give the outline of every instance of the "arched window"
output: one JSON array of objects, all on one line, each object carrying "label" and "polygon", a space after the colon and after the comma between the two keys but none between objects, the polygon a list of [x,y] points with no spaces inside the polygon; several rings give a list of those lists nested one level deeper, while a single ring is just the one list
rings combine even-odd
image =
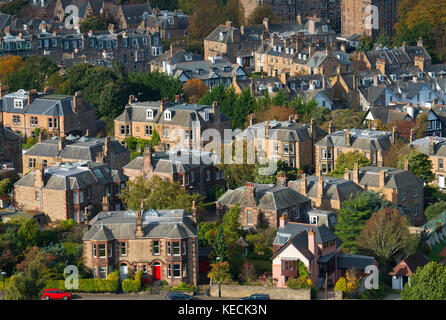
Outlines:
[{"label": "arched window", "polygon": [[146,114],[147,119],[153,119],[153,116],[154,114],[152,109],[147,109]]},{"label": "arched window", "polygon": [[167,110],[164,112],[164,119],[167,120],[171,120],[171,111]]}]

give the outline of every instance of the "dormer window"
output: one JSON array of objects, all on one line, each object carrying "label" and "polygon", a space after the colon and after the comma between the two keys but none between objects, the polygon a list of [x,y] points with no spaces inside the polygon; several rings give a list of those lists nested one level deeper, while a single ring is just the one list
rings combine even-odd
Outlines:
[{"label": "dormer window", "polygon": [[14,108],[23,108],[23,101],[19,99],[14,99]]},{"label": "dormer window", "polygon": [[205,121],[209,121],[209,114],[206,110],[204,114],[204,119]]},{"label": "dormer window", "polygon": [[165,111],[164,112],[164,120],[166,120],[170,121],[171,119],[171,111],[167,110]]},{"label": "dormer window", "polygon": [[307,57],[304,53],[303,58],[304,61],[305,59],[306,61]]},{"label": "dormer window", "polygon": [[224,33],[222,32],[221,31],[219,35],[220,41],[223,41],[224,37]]},{"label": "dormer window", "polygon": [[230,72],[231,71],[231,67],[224,67],[224,72]]},{"label": "dormer window", "polygon": [[146,112],[146,115],[147,119],[153,119],[153,116],[154,114],[152,109],[148,109]]},{"label": "dormer window", "polygon": [[322,28],[323,32],[328,32],[328,26],[327,25],[323,25]]}]

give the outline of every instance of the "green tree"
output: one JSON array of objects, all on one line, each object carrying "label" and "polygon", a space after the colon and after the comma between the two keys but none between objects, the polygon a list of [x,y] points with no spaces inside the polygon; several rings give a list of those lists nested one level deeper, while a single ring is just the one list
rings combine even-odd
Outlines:
[{"label": "green tree", "polygon": [[425,217],[426,215],[427,220],[430,220],[435,218],[439,216],[442,212],[446,211],[446,203],[445,201],[441,201],[441,202],[431,204],[431,205],[427,207],[424,213]]},{"label": "green tree", "polygon": [[272,104],[279,106],[287,106],[288,104],[288,98],[283,89],[281,87],[278,92],[272,99]]},{"label": "green tree", "polygon": [[67,253],[64,245],[60,243],[54,243],[56,244],[51,244],[42,249],[45,254],[50,254],[53,258],[49,266],[55,266],[56,276],[59,276],[59,265],[61,264],[63,269],[65,267],[68,262],[68,255]]},{"label": "green tree", "polygon": [[0,195],[4,195],[11,192],[13,188],[14,183],[18,180],[16,177],[10,177],[0,181]]},{"label": "green tree", "polygon": [[337,177],[341,177],[343,176],[345,172],[345,168],[349,168],[348,169],[353,171],[355,163],[358,163],[358,167],[360,168],[365,166],[372,165],[371,164],[370,160],[363,155],[359,153],[352,152],[349,152],[345,153],[341,153],[336,160],[335,169],[330,172],[331,175]]},{"label": "green tree", "polygon": [[217,260],[226,261],[228,258],[228,251],[226,243],[223,232],[223,228],[221,227],[220,226],[217,232],[213,248],[214,253],[217,258],[220,258]]},{"label": "green tree", "polygon": [[213,247],[217,232],[218,232],[219,227],[216,223],[202,222],[200,224],[199,222],[198,234],[198,238],[200,245],[200,247]]},{"label": "green tree", "polygon": [[412,150],[409,154],[402,158],[397,167],[403,170],[405,161],[408,160],[409,166],[409,170],[420,179],[427,184],[431,182],[436,178],[432,172],[432,162],[429,158],[429,156],[416,150]]},{"label": "green tree", "polygon": [[200,210],[203,197],[198,193],[190,194],[180,187],[179,182],[174,182],[166,181],[155,174],[151,179],[143,179],[142,177],[138,177],[133,181],[128,182],[125,191],[120,196],[127,207],[134,210],[139,210],[141,206],[141,202],[144,201],[144,209],[174,209],[183,208],[190,212],[191,210],[193,201],[195,201],[197,207]]},{"label": "green tree", "polygon": [[82,20],[80,23],[80,27],[82,33],[83,32],[107,30],[108,26],[108,23],[104,16],[96,15],[97,16],[92,16]]},{"label": "green tree", "polygon": [[360,51],[371,51],[373,48],[373,42],[371,38],[367,36],[363,35],[359,40],[360,40],[360,43],[358,49]]},{"label": "green tree", "polygon": [[410,283],[407,283],[401,292],[401,296],[402,300],[446,300],[446,266],[442,264],[434,262],[430,262],[423,267],[418,267],[415,273],[411,274]]},{"label": "green tree", "polygon": [[24,249],[28,247],[36,246],[38,242],[39,231],[39,227],[37,225],[36,221],[33,219],[28,219],[23,223],[22,223],[17,232],[18,242],[18,244],[20,248]]},{"label": "green tree", "polygon": [[385,48],[389,48],[392,46],[392,42],[390,38],[385,34],[387,33],[382,32],[378,37],[375,42],[375,45],[383,49]]},{"label": "green tree", "polygon": [[238,240],[241,234],[240,229],[241,231],[240,214],[240,207],[238,203],[224,214],[222,223],[221,224],[222,231],[227,244],[233,243]]},{"label": "green tree", "polygon": [[26,58],[22,68],[17,71],[13,73],[9,73],[6,77],[5,83],[11,91],[15,91],[20,89],[29,90],[35,89],[38,90],[43,90],[47,79],[54,73],[58,70],[57,65],[51,60],[48,57],[42,56],[33,55]]},{"label": "green tree", "polygon": [[25,258],[28,262],[23,271],[11,277],[11,279],[5,291],[5,298],[8,300],[39,300],[45,285],[47,278],[46,267],[47,261],[43,251],[35,247],[31,250],[27,250],[25,254]]},{"label": "green tree", "polygon": [[341,203],[341,208],[338,212],[338,219],[335,233],[343,241],[342,248],[347,252],[354,253],[358,252],[357,238],[362,229],[363,229],[366,222],[370,218],[373,213],[390,206],[381,194],[369,191],[365,191],[356,195],[355,197],[345,200]]}]

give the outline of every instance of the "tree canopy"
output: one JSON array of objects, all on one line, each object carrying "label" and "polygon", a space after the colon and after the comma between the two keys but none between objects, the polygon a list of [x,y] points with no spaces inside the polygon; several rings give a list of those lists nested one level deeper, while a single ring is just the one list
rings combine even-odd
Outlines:
[{"label": "tree canopy", "polygon": [[357,238],[359,234],[364,227],[367,220],[371,217],[373,213],[390,206],[381,194],[369,191],[365,191],[356,195],[352,198],[344,201],[341,204],[341,208],[338,212],[338,220],[335,229],[336,235],[343,241],[342,248],[347,252],[354,253],[358,253],[358,247]]},{"label": "tree canopy", "polygon": [[330,174],[336,177],[341,177],[343,176],[345,172],[345,168],[349,168],[348,169],[353,171],[355,163],[358,163],[359,168],[370,165],[371,163],[369,159],[363,155],[359,153],[352,152],[349,152],[345,153],[341,153],[336,160],[335,169],[330,172]]},{"label": "tree canopy", "polygon": [[409,171],[411,172],[424,182],[429,183],[433,181],[435,177],[432,171],[433,166],[432,162],[429,158],[429,156],[416,150],[412,150],[409,154],[401,158],[397,167],[403,170],[405,161],[408,160],[409,166]]},{"label": "tree canopy", "polygon": [[434,262],[430,262],[423,267],[418,267],[415,273],[411,274],[410,283],[407,283],[401,292],[401,296],[402,300],[446,300],[446,266],[443,264]]},{"label": "tree canopy", "polygon": [[272,8],[269,4],[263,4],[265,5],[257,6],[248,18],[248,24],[252,25],[253,24],[262,24],[265,17],[268,18],[268,19],[270,23],[275,22],[277,22],[277,18],[274,14]]}]

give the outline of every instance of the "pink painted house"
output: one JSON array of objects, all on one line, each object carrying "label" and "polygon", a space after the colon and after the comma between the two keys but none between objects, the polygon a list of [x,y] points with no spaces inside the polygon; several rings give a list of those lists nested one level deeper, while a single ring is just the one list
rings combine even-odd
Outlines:
[{"label": "pink painted house", "polygon": [[317,224],[308,224],[293,222],[288,222],[285,216],[281,216],[276,238],[273,243],[272,269],[274,286],[279,287],[286,287],[286,283],[289,278],[298,278],[298,261],[302,261],[307,268],[314,286],[319,287],[323,286],[326,276],[328,285],[334,285],[339,278],[348,269],[354,268],[361,272],[369,265],[378,265],[374,257],[355,255],[348,255],[340,254],[342,241],[324,224],[318,226]]}]

